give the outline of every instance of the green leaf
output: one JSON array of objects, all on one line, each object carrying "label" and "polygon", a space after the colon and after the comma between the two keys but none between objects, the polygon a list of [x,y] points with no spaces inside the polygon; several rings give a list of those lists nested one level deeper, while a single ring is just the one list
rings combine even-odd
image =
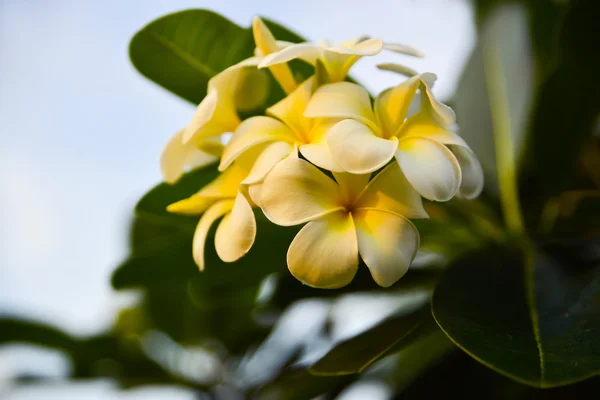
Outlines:
[{"label": "green leaf", "polygon": [[600,373],[600,262],[596,243],[549,243],[536,250],[526,261],[522,254],[499,248],[492,248],[471,254],[456,262],[441,279],[434,293],[432,304],[433,315],[439,325],[456,344],[480,362],[515,380],[536,387],[551,387],[570,384]]},{"label": "green leaf", "polygon": [[75,348],[77,344],[77,340],[69,335],[53,327],[40,323],[4,316],[0,318],[0,344],[7,343],[29,343],[57,349],[69,351]]},{"label": "green leaf", "polygon": [[[406,309],[386,319],[375,326],[349,339],[343,341],[338,344],[309,368],[310,372],[316,375],[345,375],[361,373],[371,364],[385,355],[393,348],[399,350],[398,346],[425,321],[430,314],[428,307],[416,309]],[[406,344],[412,341],[406,340]]]},{"label": "green leaf", "polygon": [[[195,104],[199,103],[205,96],[209,79],[217,73],[238,62],[253,55],[255,45],[250,28],[243,28],[214,12],[200,9],[193,9],[170,14],[153,21],[136,33],[130,43],[129,52],[132,63],[141,74],[175,94]],[[302,38],[279,25],[265,19],[266,24],[278,40],[301,42]],[[280,95],[282,94],[276,84],[268,86]]]}]

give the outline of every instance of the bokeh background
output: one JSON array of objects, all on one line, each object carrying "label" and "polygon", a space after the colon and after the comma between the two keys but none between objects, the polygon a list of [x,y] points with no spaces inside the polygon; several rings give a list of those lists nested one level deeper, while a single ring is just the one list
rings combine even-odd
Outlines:
[{"label": "bokeh background", "polygon": [[[164,14],[189,8],[211,9],[246,27],[255,14],[277,21],[309,39],[343,40],[363,33],[414,46],[426,54],[423,60],[408,60],[415,70],[437,72],[439,78],[435,91],[441,99],[452,97],[462,68],[475,42],[473,13],[467,0],[327,0],[308,0],[293,3],[275,0],[185,1],[181,0],[107,1],[68,0],[0,0],[0,314],[44,321],[74,335],[92,335],[112,325],[119,309],[135,301],[136,293],[115,293],[110,286],[110,274],[127,253],[127,228],[134,204],[144,192],[160,181],[158,161],[162,147],[171,134],[189,122],[194,107],[150,82],[135,71],[128,58],[127,45],[133,34],[148,22]],[[14,345],[0,348],[0,399],[35,399],[192,398],[186,390],[173,388],[139,389],[123,393],[105,381],[70,384],[17,384],[9,380],[18,375],[62,376],[68,372],[68,362],[60,354],[30,346]],[[397,83],[397,76],[374,69],[376,62],[401,60],[401,56],[387,54],[359,62],[352,74],[374,92]],[[369,397],[356,397],[378,399],[375,387]]]}]

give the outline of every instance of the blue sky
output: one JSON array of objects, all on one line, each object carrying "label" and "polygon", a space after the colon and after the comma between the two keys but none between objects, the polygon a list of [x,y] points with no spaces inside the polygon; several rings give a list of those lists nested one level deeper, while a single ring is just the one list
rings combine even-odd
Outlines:
[{"label": "blue sky", "polygon": [[414,60],[395,55],[380,55],[374,60],[361,60],[352,73],[373,92],[397,83],[396,76],[374,70],[375,62],[394,61],[405,62],[417,70],[435,72],[440,76],[435,90],[443,99],[451,96],[466,58],[474,43],[474,30],[470,8],[465,0],[406,0],[402,1],[308,0],[297,2],[270,0],[187,1],[181,0],[92,1],[72,0],[2,0],[0,4],[0,220],[0,313],[12,313],[53,323],[75,334],[89,334],[102,329],[112,322],[115,311],[132,298],[113,293],[109,285],[110,272],[126,253],[127,223],[131,208],[142,193],[160,180],[158,161],[162,147],[171,134],[188,122],[195,108],[138,75],[130,64],[127,55],[128,39],[144,24],[166,13],[189,8],[208,8],[219,12],[239,24],[248,26],[254,14],[270,17],[310,39],[342,40],[364,34],[412,45],[427,54],[424,60]]}]

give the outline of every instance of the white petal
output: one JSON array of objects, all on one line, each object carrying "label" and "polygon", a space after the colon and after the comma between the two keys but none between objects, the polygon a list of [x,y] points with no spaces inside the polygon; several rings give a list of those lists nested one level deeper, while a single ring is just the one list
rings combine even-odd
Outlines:
[{"label": "white petal", "polygon": [[182,144],[183,129],[170,138],[161,155],[160,162],[161,171],[164,181],[168,183],[173,183],[178,180],[187,168],[194,168],[204,166],[216,161],[216,157],[199,150],[192,143]]},{"label": "white petal", "polygon": [[419,235],[417,230],[409,220],[396,214],[373,210],[359,210],[353,214],[356,227],[359,253],[369,269],[374,280],[382,287],[389,287],[400,279],[407,271],[418,250],[419,244]]},{"label": "white petal", "polygon": [[376,67],[381,70],[392,71],[400,74],[410,78],[418,74],[418,72],[410,67],[394,63],[383,63],[381,64],[377,64]]},{"label": "white petal", "polygon": [[433,140],[417,137],[400,139],[396,158],[403,172],[416,191],[429,200],[440,201],[450,200],[457,192],[461,183],[461,173],[459,164],[452,152],[445,146]]},{"label": "white petal", "polygon": [[356,84],[347,82],[339,82],[321,86],[314,94],[307,106],[305,113],[306,117],[317,118],[351,118],[361,122],[377,130],[377,126],[375,122],[375,117],[373,113],[369,96],[365,89]]},{"label": "white petal", "polygon": [[391,163],[372,179],[364,190],[355,204],[355,208],[362,208],[375,209],[392,212],[410,218],[428,218],[428,215],[423,207],[422,199],[405,177],[397,163]]},{"label": "white petal", "polygon": [[450,148],[454,154],[461,168],[462,180],[458,193],[459,197],[467,199],[473,199],[479,196],[483,189],[484,185],[484,177],[482,167],[475,154],[468,148],[460,146],[451,146]]},{"label": "white petal", "polygon": [[195,231],[193,239],[193,257],[201,272],[205,267],[204,252],[207,235],[213,223],[219,218],[230,211],[233,207],[234,203],[234,199],[230,199],[217,202],[204,213],[200,219]]},{"label": "white petal", "polygon": [[334,172],[333,174],[340,187],[342,193],[347,204],[352,204],[353,206],[367,185],[371,175],[370,173],[364,174],[353,174],[345,172]]},{"label": "white petal", "polygon": [[231,212],[224,217],[217,229],[215,237],[215,245],[218,256],[225,262],[232,262],[237,260],[243,256],[249,251],[253,244],[256,236],[256,223],[253,211],[250,205],[242,193],[238,193]]},{"label": "white petal", "polygon": [[333,212],[341,208],[340,194],[338,185],[314,166],[309,163],[294,156],[290,156],[276,165],[265,179],[262,186],[260,203],[265,214],[270,220],[279,225],[288,226],[300,224]]},{"label": "white petal", "polygon": [[285,158],[293,151],[293,147],[289,143],[277,141],[270,144],[263,150],[256,160],[249,174],[242,182],[242,184],[253,184],[261,182],[265,177],[277,163]]},{"label": "white petal", "polygon": [[424,57],[424,54],[418,50],[410,46],[402,44],[396,43],[389,43],[385,42],[383,46],[384,49],[398,53],[418,57]]},{"label": "white petal", "polygon": [[453,110],[448,106],[442,103],[435,98],[431,90],[432,87],[437,78],[436,74],[430,73],[423,73],[421,77],[422,86],[421,91],[425,91],[426,96],[422,96],[422,108],[428,110],[438,121],[441,125],[448,126],[454,124],[456,121],[456,116]]},{"label": "white petal", "polygon": [[321,219],[310,222],[300,230],[290,245],[287,255],[288,267],[293,276],[305,284],[317,288],[337,288],[342,287],[350,283],[356,272],[358,265],[358,248],[355,229],[351,216],[345,212],[337,212]]},{"label": "white petal", "polygon": [[214,115],[217,105],[218,95],[217,90],[212,90],[207,95],[199,104],[195,112],[189,125],[184,130],[182,138],[184,143],[189,142],[195,135],[199,131],[207,124]]},{"label": "white petal", "polygon": [[363,124],[351,119],[347,119],[338,123],[331,129],[327,138],[330,150],[334,158],[346,171],[357,174],[363,174],[372,172],[382,167],[392,159],[397,149],[397,140],[394,136],[390,139],[384,139],[377,136],[370,128]]},{"label": "white petal", "polygon": [[320,46],[312,43],[301,43],[299,44],[294,44],[272,53],[264,57],[260,63],[258,68],[263,68],[287,62],[297,58],[303,59],[305,61],[314,64],[318,58],[322,55],[322,50]]},{"label": "white petal", "polygon": [[399,139],[410,137],[424,137],[448,145],[456,145],[469,148],[466,142],[457,134],[440,125],[427,113],[418,113],[407,120],[402,126],[398,134]]},{"label": "white petal", "polygon": [[329,47],[328,46],[327,51],[335,52],[341,54],[364,56],[372,56],[380,53],[383,48],[383,40],[375,38],[371,38],[365,40],[359,41],[353,44],[348,43],[350,42],[341,43],[335,46]]},{"label": "white petal", "polygon": [[236,130],[233,136],[223,152],[219,170],[224,170],[238,157],[250,148],[259,144],[271,141],[281,141],[294,142],[295,138],[294,134],[289,128],[279,121],[273,118],[262,116],[256,116],[248,119],[242,122]]}]

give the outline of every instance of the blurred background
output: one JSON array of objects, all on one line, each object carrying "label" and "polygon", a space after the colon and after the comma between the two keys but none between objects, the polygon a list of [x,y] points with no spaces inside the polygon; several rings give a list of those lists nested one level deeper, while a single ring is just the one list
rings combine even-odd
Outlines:
[{"label": "blurred background", "polygon": [[[475,14],[469,0],[306,0],[294,3],[275,0],[186,1],[182,0],[89,1],[85,0],[0,0],[0,273],[0,317],[37,321],[57,330],[45,333],[57,342],[90,338],[88,350],[113,345],[102,333],[136,331],[136,307],[143,295],[137,290],[115,291],[110,284],[113,271],[129,255],[129,230],[135,204],[151,188],[160,182],[159,155],[169,137],[188,123],[195,107],[145,78],[133,68],[127,52],[130,38],[150,21],[172,12],[192,8],[210,9],[247,28],[255,14],[266,17],[310,40],[343,40],[364,34],[414,46],[425,54],[425,59],[407,59],[387,53],[359,61],[351,75],[374,93],[398,83],[398,77],[374,68],[378,62],[400,61],[421,72],[430,71],[439,75],[434,91],[441,100],[452,100],[468,59],[477,42]],[[235,366],[219,363],[225,358],[221,344],[205,342],[195,348],[181,347],[176,332],[170,336],[156,329],[143,333],[140,350],[153,364],[132,356],[97,359],[92,374],[63,353],[38,346],[12,343],[0,347],[0,399],[194,399],[199,395],[188,388],[214,382],[216,371],[234,371],[235,386],[262,380],[289,361],[269,358],[271,354],[282,353],[308,360],[327,350],[333,341],[348,338],[406,306],[423,302],[423,292],[413,292],[409,298],[380,297],[355,297],[329,302],[307,299],[286,308],[279,321],[267,312],[259,323],[273,328],[266,341],[270,347],[252,347]],[[377,380],[367,381],[335,395],[342,399],[392,399],[392,389]],[[86,379],[95,376],[112,375],[120,361],[121,374],[129,378],[128,365],[157,378],[142,386],[134,378],[123,385],[133,388],[124,392],[113,379]],[[440,343],[420,342],[420,346],[401,356],[428,359],[428,351]],[[237,399],[240,395],[226,385],[216,388],[212,398]],[[482,376],[465,355],[453,365]],[[273,293],[269,278],[261,284],[257,304]],[[335,322],[323,337],[321,330],[326,320]],[[0,332],[0,341],[10,342],[10,332]],[[72,375],[87,378],[69,382],[60,379]],[[484,166],[492,161],[484,154],[478,154]],[[405,372],[399,379],[416,379]],[[444,353],[447,340],[438,351]]]}]

